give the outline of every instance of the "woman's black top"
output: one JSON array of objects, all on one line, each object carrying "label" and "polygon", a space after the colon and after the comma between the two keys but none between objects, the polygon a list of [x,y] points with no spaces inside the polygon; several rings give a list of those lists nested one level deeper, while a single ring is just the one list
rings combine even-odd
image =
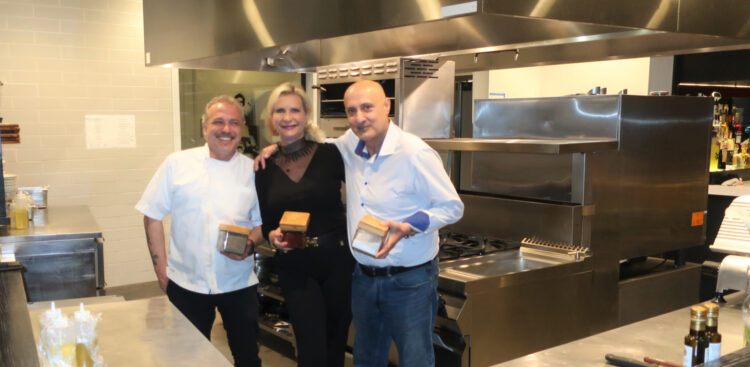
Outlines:
[{"label": "woman's black top", "polygon": [[344,206],[341,200],[341,184],[344,180],[344,165],[339,150],[332,144],[321,143],[317,148],[306,170],[298,183],[293,182],[271,158],[266,160],[266,170],[261,169],[256,172],[255,181],[263,224],[262,228],[263,236],[268,240],[268,233],[277,228],[284,211],[292,211],[307,212],[311,214],[306,235],[311,237],[318,236],[336,231],[346,231],[346,215]]}]

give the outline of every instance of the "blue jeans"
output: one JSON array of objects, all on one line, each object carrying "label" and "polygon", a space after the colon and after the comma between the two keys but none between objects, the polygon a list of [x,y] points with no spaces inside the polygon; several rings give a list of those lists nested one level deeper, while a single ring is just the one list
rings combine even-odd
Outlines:
[{"label": "blue jeans", "polygon": [[358,367],[369,366],[383,367],[387,365],[391,339],[395,342],[399,356],[398,365],[411,367],[426,366],[434,366],[435,362],[432,340],[434,325],[438,307],[437,282],[439,269],[436,258],[426,265],[415,269],[394,275],[372,277],[363,273],[357,264],[353,273],[352,294],[352,309],[355,331],[354,352],[354,365]]}]

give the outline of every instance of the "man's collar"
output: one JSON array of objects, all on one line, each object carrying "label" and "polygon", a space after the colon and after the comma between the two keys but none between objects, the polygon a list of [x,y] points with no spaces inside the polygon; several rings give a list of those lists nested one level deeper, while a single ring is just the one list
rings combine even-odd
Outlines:
[{"label": "man's collar", "polygon": [[[389,119],[389,125],[383,143],[382,143],[377,155],[380,156],[386,156],[392,154],[395,150],[397,145],[396,142],[400,133],[400,128]],[[365,159],[369,159],[371,156],[367,150],[365,142],[359,139],[357,144],[354,150],[355,154]]]}]

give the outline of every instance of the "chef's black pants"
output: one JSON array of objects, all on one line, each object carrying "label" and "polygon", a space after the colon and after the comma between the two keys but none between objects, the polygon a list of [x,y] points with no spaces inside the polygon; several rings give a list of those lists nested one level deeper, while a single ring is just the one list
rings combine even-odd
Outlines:
[{"label": "chef's black pants", "polygon": [[345,230],[337,234],[329,236],[319,246],[292,250],[285,253],[277,250],[274,268],[278,275],[293,329],[297,346],[297,361],[299,367],[339,367],[344,365],[346,342],[351,321],[351,286],[354,261],[347,243]]},{"label": "chef's black pants", "polygon": [[220,312],[227,337],[229,346],[235,361],[235,366],[242,367],[261,367],[261,362],[258,355],[257,335],[258,331],[258,309],[257,286],[253,286],[228,293],[205,295],[187,290],[169,280],[167,287],[167,296],[172,303],[209,340],[216,309]]}]

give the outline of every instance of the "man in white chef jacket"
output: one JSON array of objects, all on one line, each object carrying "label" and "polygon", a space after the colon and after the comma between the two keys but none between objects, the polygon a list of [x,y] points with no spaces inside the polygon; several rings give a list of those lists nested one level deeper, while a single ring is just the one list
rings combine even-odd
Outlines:
[{"label": "man in white chef jacket", "polygon": [[[389,233],[374,257],[356,250],[351,251],[358,263],[353,274],[352,297],[352,309],[355,332],[354,353],[354,366],[386,366],[391,339],[398,348],[399,366],[435,366],[432,337],[438,302],[437,290],[438,266],[438,229],[462,218],[464,207],[444,168],[439,155],[418,137],[403,131],[389,120],[390,101],[386,97],[381,85],[373,81],[365,80],[352,84],[345,93],[344,101],[350,128],[344,135],[334,140],[345,162],[347,214],[350,238],[355,234],[359,221],[366,215],[378,218],[389,227]],[[355,238],[349,242],[354,246]]]},{"label": "man in white chef jacket", "polygon": [[[173,304],[208,338],[215,318],[215,310],[220,311],[236,366],[260,366],[257,345],[258,320],[257,277],[254,271],[254,260],[250,255],[255,243],[261,239],[261,222],[254,182],[253,161],[237,151],[244,119],[241,106],[230,96],[217,96],[206,105],[202,119],[203,134],[207,142],[204,146],[176,152],[167,157],[151,180],[136,207],[144,216],[144,223],[150,254],[159,283]],[[220,224],[234,224],[252,229],[244,254],[233,254],[219,251],[216,247]],[[163,220],[168,213],[171,217],[169,256],[166,255]]]}]

